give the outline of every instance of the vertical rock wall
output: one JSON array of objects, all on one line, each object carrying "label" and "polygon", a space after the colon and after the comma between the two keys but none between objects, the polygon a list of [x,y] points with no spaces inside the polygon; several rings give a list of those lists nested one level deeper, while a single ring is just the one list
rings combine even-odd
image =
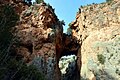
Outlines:
[{"label": "vertical rock wall", "polygon": [[80,75],[79,74],[80,69],[79,66],[80,68],[79,64],[81,64],[77,61],[80,61],[77,53],[78,53],[79,45],[76,39],[72,39],[72,36],[71,35],[63,34],[63,38],[62,42],[63,48],[59,61],[59,66],[61,73],[61,77],[62,79],[60,80],[80,80]]},{"label": "vertical rock wall", "polygon": [[[22,12],[20,17],[20,21],[18,22],[16,27],[15,28],[15,33],[14,35],[17,42],[14,43],[13,47],[15,51],[16,54],[22,56],[23,58],[28,64],[29,65],[33,64],[34,65],[38,68],[39,71],[45,75],[46,80],[60,80],[60,71],[58,67],[59,54],[61,53],[62,48],[61,41],[62,43],[62,38],[63,28],[61,23],[58,19],[54,12],[54,10],[51,6],[46,4],[47,3],[43,3],[39,4],[36,4],[31,6],[27,9]],[[57,51],[58,50],[60,51]]]},{"label": "vertical rock wall", "polygon": [[76,19],[75,21],[71,23],[72,33],[73,37],[77,39],[79,41],[81,48],[80,48],[78,53],[81,54],[82,65],[80,74],[82,79],[99,80],[119,80],[120,78],[120,39],[120,1],[116,0],[115,1],[104,3],[98,4],[94,4],[86,6],[80,8],[78,13],[77,14]]},{"label": "vertical rock wall", "polygon": [[[63,29],[62,24],[58,19],[54,12],[54,10],[51,6],[46,4],[47,3],[36,4],[29,7],[21,0],[9,0],[4,2],[7,3],[5,4],[12,3],[9,5],[14,5],[14,7],[16,11],[20,16],[20,20],[17,24],[15,28],[15,41],[13,47],[12,45],[12,50],[15,51],[16,55],[23,59],[28,65],[32,64],[36,66],[40,72],[42,72],[47,80],[60,80],[61,76],[60,70],[58,66],[58,63],[61,56],[68,54],[75,54],[77,57],[77,64],[78,65],[73,68],[77,67],[77,70],[75,74],[74,78],[75,80],[79,79],[79,78],[78,74],[80,70],[81,79],[100,80],[119,80],[120,78],[120,58],[119,60],[120,54],[120,22],[120,1],[116,0],[106,3],[88,5],[80,8],[75,21],[71,23],[72,33],[72,38],[71,36],[63,35]],[[64,77],[64,79],[67,79],[74,76],[70,76],[68,77]],[[2,5],[4,0],[2,0],[0,3]],[[81,60],[82,62],[82,67],[81,64]]]}]

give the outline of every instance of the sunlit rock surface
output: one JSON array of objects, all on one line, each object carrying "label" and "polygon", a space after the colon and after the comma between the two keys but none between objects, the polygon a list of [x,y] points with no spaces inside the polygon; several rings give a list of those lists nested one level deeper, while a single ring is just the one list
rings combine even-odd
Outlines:
[{"label": "sunlit rock surface", "polygon": [[75,60],[76,62],[77,57],[74,55],[70,55],[66,56],[63,56],[60,58],[59,65],[60,70],[61,68],[61,73],[64,74],[68,73],[66,72],[68,71],[66,71],[69,66],[72,67],[74,67],[76,63]]},{"label": "sunlit rock surface", "polygon": [[[53,10],[51,5],[44,3],[40,3],[42,4],[36,4],[32,5],[26,9],[22,11],[22,12],[20,15],[20,20],[15,28],[15,33],[14,35],[17,42],[14,43],[13,48],[15,50],[16,54],[22,56],[23,60],[29,65],[33,64],[34,65],[35,65],[42,74],[45,75],[46,80],[59,80],[60,78],[60,72],[58,66],[58,62],[59,56],[57,55],[61,53],[56,50],[61,50],[62,44],[61,46],[62,38],[61,40],[62,36],[63,30],[62,24],[58,19],[54,12],[54,8]],[[58,48],[57,45],[60,45]],[[18,43],[20,44],[17,44]]]},{"label": "sunlit rock surface", "polygon": [[74,73],[76,68],[76,64],[77,56],[73,55],[68,55],[66,56],[62,56],[59,61],[59,67],[62,75],[60,76],[62,76],[62,80],[68,80],[73,77],[75,76],[72,76],[76,73]]},{"label": "sunlit rock surface", "polygon": [[78,53],[81,54],[82,65],[80,75],[81,73],[81,78],[84,80],[88,79],[93,80],[93,79],[100,80],[119,80],[120,78],[120,39],[120,1],[118,0],[113,0],[113,1],[105,3],[97,4],[93,4],[81,7],[79,10],[78,14],[77,12],[76,20],[71,23],[72,33],[73,38],[75,38],[78,40],[81,47]]}]

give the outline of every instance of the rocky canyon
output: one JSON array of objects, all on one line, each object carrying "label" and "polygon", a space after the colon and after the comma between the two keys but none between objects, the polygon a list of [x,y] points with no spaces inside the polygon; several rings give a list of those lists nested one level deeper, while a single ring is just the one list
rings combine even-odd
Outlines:
[{"label": "rocky canyon", "polygon": [[80,7],[76,15],[76,19],[69,24],[70,34],[63,33],[63,29],[64,21],[60,21],[54,11],[55,11],[50,4],[43,2],[39,4],[29,4],[23,0],[1,0],[0,3],[0,45],[1,45],[0,50],[0,79],[3,80],[17,80],[15,79],[22,80],[120,80],[120,0],[114,0],[98,4],[92,4]]}]

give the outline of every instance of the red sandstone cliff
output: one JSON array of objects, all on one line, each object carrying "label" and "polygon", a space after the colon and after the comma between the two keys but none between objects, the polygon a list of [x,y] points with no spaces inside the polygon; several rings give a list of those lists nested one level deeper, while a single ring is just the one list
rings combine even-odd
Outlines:
[{"label": "red sandstone cliff", "polygon": [[57,18],[50,5],[47,5],[46,3],[42,3],[40,4],[36,4],[32,6],[25,10],[21,13],[20,20],[17,25],[15,31],[16,31],[15,36],[19,43],[19,47],[16,47],[14,44],[16,51],[16,52],[18,55],[22,55],[24,60],[30,64],[32,64],[38,67],[38,68],[45,76],[47,80],[59,80],[60,78],[60,74],[59,69],[57,63],[58,65],[58,60],[60,52],[62,48],[61,49],[62,36],[61,38],[63,31],[62,33],[62,28],[63,28],[61,23]]},{"label": "red sandstone cliff", "polygon": [[[63,23],[58,19],[54,12],[54,9],[49,5],[45,3],[30,5],[29,6],[21,0],[1,0],[0,5],[6,4],[8,5],[12,5],[17,14],[20,15],[20,19],[17,23],[14,29],[14,34],[13,32],[16,41],[12,45],[11,49],[15,54],[17,56],[23,56],[20,58],[25,61],[28,66],[32,64],[36,66],[38,70],[44,74],[46,79],[49,80],[60,80],[61,76],[60,75],[60,71],[58,67],[58,63],[61,56],[68,54],[75,54],[77,57],[77,70],[74,77],[78,77],[73,79],[78,80],[79,80],[80,74],[82,79],[87,79],[94,80],[98,79],[103,80],[103,79],[107,80],[112,79],[112,80],[116,80],[120,78],[120,70],[119,66],[120,59],[119,61],[120,54],[119,56],[120,48],[119,50],[120,44],[120,26],[120,8],[119,10],[120,1],[116,0],[115,0],[111,2],[99,4],[94,4],[86,6],[80,8],[78,14],[77,12],[76,20],[71,23],[72,35],[72,36],[67,35],[63,33],[63,26],[62,28]],[[72,79],[73,75],[71,78]]]},{"label": "red sandstone cliff", "polygon": [[62,44],[63,26],[62,28],[63,23],[60,21],[59,20],[55,14],[54,11],[50,5],[45,3],[37,4],[36,4],[29,6],[22,0],[2,0],[0,3],[2,5],[12,5],[12,6],[18,15],[20,15],[20,19],[17,23],[14,29],[13,36],[14,34],[14,41],[11,50],[16,56],[22,56],[21,59],[23,59],[28,65],[32,65],[31,64],[36,66],[40,72],[44,74],[46,79],[49,80],[60,80],[60,71],[58,67],[58,61],[60,57],[62,50]]}]

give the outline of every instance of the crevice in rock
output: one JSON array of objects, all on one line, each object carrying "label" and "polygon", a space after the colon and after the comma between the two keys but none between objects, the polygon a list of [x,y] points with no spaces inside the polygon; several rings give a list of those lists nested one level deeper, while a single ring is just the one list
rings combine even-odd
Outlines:
[{"label": "crevice in rock", "polygon": [[59,66],[61,73],[61,80],[80,80],[80,70],[79,65],[80,67],[79,63],[80,65],[79,61],[80,63],[79,59],[80,61],[79,57],[80,59],[78,51],[80,46],[79,45],[77,42],[77,40],[73,39],[71,35],[63,34],[63,50],[60,56],[59,62]]}]

